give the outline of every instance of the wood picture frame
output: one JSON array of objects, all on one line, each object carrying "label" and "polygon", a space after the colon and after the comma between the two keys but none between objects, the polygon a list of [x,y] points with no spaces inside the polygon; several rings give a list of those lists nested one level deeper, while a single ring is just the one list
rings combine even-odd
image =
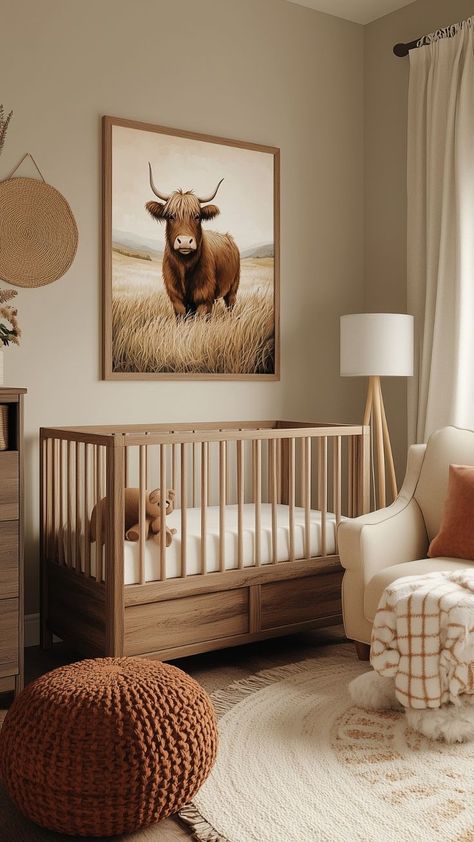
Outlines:
[{"label": "wood picture frame", "polygon": [[[105,115],[102,119],[102,267],[103,289],[102,326],[102,377],[106,380],[280,380],[280,150],[274,147],[203,134]],[[204,305],[208,309],[207,313],[193,310],[198,304],[187,299],[176,304],[161,274],[163,262],[173,263],[175,255],[173,247],[179,239],[172,240],[168,234],[168,218],[160,220],[166,233],[162,251],[150,249],[150,239],[134,234],[135,239],[128,237],[128,233],[116,227],[122,218],[139,220],[139,225],[159,234],[159,227],[149,228],[156,222],[151,217],[152,210],[145,208],[145,201],[153,199],[152,178],[166,185],[167,195],[155,194],[165,200],[176,195],[176,177],[161,171],[158,177],[156,165],[148,171],[146,154],[153,143],[158,144],[154,162],[165,161],[165,152],[160,157],[160,143],[166,152],[167,160],[178,161],[196,160],[206,161],[203,151],[209,150],[229,161],[228,183],[233,181],[234,195],[237,191],[238,173],[243,160],[252,162],[252,166],[262,184],[272,191],[271,198],[265,193],[265,214],[262,213],[262,231],[271,231],[273,242],[261,243],[247,249],[238,247],[240,285],[238,279],[233,302],[231,287],[225,296],[226,277],[221,283],[218,276],[216,289],[220,295],[210,293]],[[180,370],[181,362],[165,369],[161,368],[160,347],[164,345],[168,330],[172,331],[169,347],[177,347],[176,335],[180,336],[200,321],[200,333],[212,338],[208,346],[203,348],[203,360],[213,356],[209,350],[218,341],[217,318],[222,331],[232,331],[232,341],[236,347],[235,356],[228,360],[244,359],[237,346],[238,322],[244,322],[251,304],[256,315],[255,340],[255,370],[239,370],[239,362],[233,371],[229,361],[227,370],[203,370],[200,361],[195,370],[184,360],[185,370]],[[143,333],[128,333],[130,306],[139,306],[134,302],[141,300],[135,290],[142,290],[141,295],[146,296],[146,306],[155,307],[157,327],[151,335],[154,344],[149,363],[139,365],[136,361],[148,353],[148,346],[143,352]],[[122,160],[127,160],[130,171],[137,172],[131,151],[133,132],[137,132],[142,149],[139,167],[140,179],[139,188],[129,187],[131,182],[129,169],[120,201],[114,199],[121,191],[113,185],[119,183],[118,149],[122,150]],[[231,206],[228,199],[223,217],[238,220],[243,219],[236,205]],[[200,155],[186,157],[184,151],[190,142],[195,142]],[[131,194],[134,201],[129,204],[137,209],[136,217],[123,211],[128,207],[126,197]],[[177,186],[185,196],[194,195],[188,183]],[[203,205],[210,199],[202,199],[199,207],[218,213],[220,209],[212,205]],[[201,216],[197,238],[201,236],[200,231],[207,231],[215,225],[207,222],[201,229]],[[146,285],[133,285],[130,278],[146,278]],[[168,206],[149,201],[146,204],[162,210]],[[255,198],[253,194],[249,204],[255,217]],[[230,237],[215,230],[214,238]],[[246,231],[259,229],[248,222]],[[162,312],[158,308],[157,291],[160,296],[159,307],[168,308]],[[185,313],[178,313],[176,307],[187,308]],[[242,153],[260,153],[256,158]],[[188,347],[194,347],[188,333]],[[178,144],[178,151],[173,154],[174,144]],[[139,197],[129,192],[136,189]],[[242,193],[244,188],[240,183],[238,188]],[[273,333],[271,333],[271,317],[273,322]],[[231,159],[235,149],[235,161]],[[132,324],[138,324],[135,317]],[[147,330],[151,324],[148,318]],[[203,329],[202,320],[207,324]],[[246,174],[247,181],[252,177]]]}]

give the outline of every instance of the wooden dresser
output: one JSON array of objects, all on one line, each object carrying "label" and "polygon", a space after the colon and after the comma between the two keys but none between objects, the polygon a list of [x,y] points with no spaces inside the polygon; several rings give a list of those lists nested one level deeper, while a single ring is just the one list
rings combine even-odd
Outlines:
[{"label": "wooden dresser", "polygon": [[26,389],[0,387],[0,404],[8,407],[8,450],[0,450],[0,692],[14,690],[16,694],[22,689],[24,677],[24,651],[23,538],[23,399]]}]

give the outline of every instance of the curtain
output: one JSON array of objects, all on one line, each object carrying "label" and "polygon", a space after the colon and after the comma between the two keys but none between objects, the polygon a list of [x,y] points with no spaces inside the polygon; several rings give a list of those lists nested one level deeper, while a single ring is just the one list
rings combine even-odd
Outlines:
[{"label": "curtain", "polygon": [[424,442],[433,430],[448,424],[474,428],[474,16],[466,21],[422,39],[424,45],[410,51],[407,184],[408,190],[407,250],[408,254],[408,312],[415,314],[416,337],[415,376],[409,384],[409,441]]}]

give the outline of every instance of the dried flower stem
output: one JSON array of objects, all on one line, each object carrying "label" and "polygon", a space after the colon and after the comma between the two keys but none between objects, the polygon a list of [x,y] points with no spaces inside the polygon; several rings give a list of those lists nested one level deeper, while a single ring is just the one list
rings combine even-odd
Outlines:
[{"label": "dried flower stem", "polygon": [[5,118],[4,106],[0,104],[0,154],[3,149],[6,137],[7,130],[12,116],[13,114],[12,109]]},{"label": "dried flower stem", "polygon": [[17,294],[17,290],[12,290],[2,289],[4,290],[0,290],[0,304],[3,304],[14,298]]}]

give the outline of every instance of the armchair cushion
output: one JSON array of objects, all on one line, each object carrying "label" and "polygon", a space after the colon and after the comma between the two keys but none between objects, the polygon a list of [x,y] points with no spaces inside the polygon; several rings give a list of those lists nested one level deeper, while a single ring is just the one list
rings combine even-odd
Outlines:
[{"label": "armchair cushion", "polygon": [[437,558],[427,558],[394,565],[383,569],[373,576],[366,586],[364,594],[364,615],[369,622],[373,622],[381,596],[385,588],[397,579],[408,576],[418,576],[439,571],[451,571],[466,568],[472,569],[472,563],[460,560],[459,558],[441,557]]},{"label": "armchair cushion", "polygon": [[449,465],[449,474],[448,494],[445,503],[443,517],[440,530],[430,544],[428,554],[431,558],[439,556],[449,555],[457,558],[474,560],[474,467],[463,465]]}]

